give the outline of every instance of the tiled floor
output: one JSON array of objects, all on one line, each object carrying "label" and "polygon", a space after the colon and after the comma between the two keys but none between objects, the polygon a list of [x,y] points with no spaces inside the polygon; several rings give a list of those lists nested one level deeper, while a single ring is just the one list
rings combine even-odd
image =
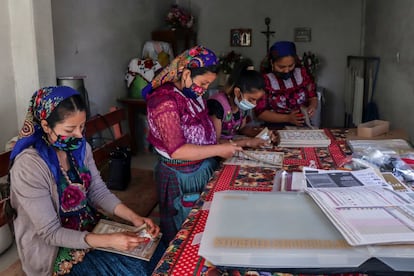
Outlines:
[{"label": "tiled floor", "polygon": [[[7,269],[7,276],[18,276],[23,275],[19,267],[15,265],[18,261],[18,257],[16,245],[12,244],[10,248],[8,248],[5,252],[0,255],[0,275],[6,276],[5,271]],[[157,158],[154,154],[148,153],[142,153],[132,157],[131,163],[131,167],[136,168],[152,170],[156,163]]]}]

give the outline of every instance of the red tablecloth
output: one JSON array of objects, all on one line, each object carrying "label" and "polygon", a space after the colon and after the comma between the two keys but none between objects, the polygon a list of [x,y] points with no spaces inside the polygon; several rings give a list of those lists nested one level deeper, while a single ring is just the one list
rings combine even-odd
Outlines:
[{"label": "red tablecloth", "polygon": [[[206,186],[199,200],[183,224],[182,228],[170,244],[153,274],[154,276],[163,275],[236,275],[293,275],[285,273],[277,273],[265,271],[258,271],[246,268],[228,269],[217,268],[203,258],[198,255],[199,243],[207,220],[208,212],[208,208],[203,209],[204,203],[208,204],[212,199],[216,191],[231,190],[260,191],[271,191],[273,188],[273,179],[276,172],[273,168],[250,167],[226,165],[214,174],[213,178]],[[302,166],[308,166],[311,160],[314,160],[317,167],[325,169],[334,168],[342,165],[350,152],[345,143],[345,133],[340,130],[325,130],[332,141],[331,145],[327,148],[275,148],[274,151],[282,151],[285,153],[284,164],[284,169],[289,171],[296,170],[300,170]],[[364,274],[340,274],[343,275],[366,275]]]}]

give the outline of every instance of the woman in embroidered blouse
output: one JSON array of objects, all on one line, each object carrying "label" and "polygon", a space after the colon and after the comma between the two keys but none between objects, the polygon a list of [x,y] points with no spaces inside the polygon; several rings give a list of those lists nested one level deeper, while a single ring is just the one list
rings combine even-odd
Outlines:
[{"label": "woman in embroidered blouse", "polygon": [[305,68],[299,66],[298,58],[296,52],[296,47],[293,42],[285,41],[278,41],[272,45],[269,51],[269,56],[272,67],[272,72],[264,75],[266,85],[265,89],[266,93],[264,97],[258,101],[255,110],[257,118],[266,122],[268,126],[282,127],[286,125],[304,126],[304,116],[301,112],[301,107],[306,107],[309,117],[313,116],[318,104],[316,93],[316,87],[312,78],[307,72]]},{"label": "woman in embroidered blouse", "polygon": [[[259,129],[254,132],[249,128],[247,131],[246,125],[246,121],[249,111],[255,107],[256,103],[264,94],[264,89],[265,85],[262,75],[249,67],[253,66],[247,61],[238,63],[233,70],[226,83],[224,91],[220,91],[209,98],[207,102],[210,117],[215,127],[218,140],[222,143],[232,142],[242,147],[248,147],[257,148],[265,145],[271,141],[253,137],[261,130]],[[232,139],[239,133],[248,136],[253,136],[252,138]]]},{"label": "woman in embroidered blouse", "polygon": [[120,202],[118,198],[108,190],[99,173],[94,162],[91,147],[87,144],[83,135],[86,118],[85,105],[79,93],[70,87],[59,86],[43,88],[35,92],[31,99],[27,115],[18,140],[11,153],[10,188],[11,206],[15,209],[14,225],[17,247],[23,270],[28,275],[60,275],[70,273],[76,275],[150,275],[162,253],[160,246],[150,262],[142,261],[134,258],[93,249],[99,247],[108,247],[120,250],[132,250],[141,243],[148,242],[148,238],[139,237],[134,233],[94,234],[92,230],[102,216],[96,209],[100,208],[138,226],[146,223],[150,234],[155,237],[159,232],[159,228],[151,219],[140,216]]},{"label": "woman in embroidered blouse", "polygon": [[148,86],[143,89],[143,95],[147,102],[147,113],[149,128],[148,140],[154,147],[159,156],[159,161],[155,169],[155,175],[159,193],[160,225],[164,240],[168,242],[174,237],[191,208],[218,165],[216,157],[228,158],[241,148],[231,144],[217,144],[214,127],[208,115],[205,101],[202,97],[210,84],[215,80],[217,71],[217,57],[212,51],[202,46],[195,46],[175,58],[170,64],[160,72]]}]

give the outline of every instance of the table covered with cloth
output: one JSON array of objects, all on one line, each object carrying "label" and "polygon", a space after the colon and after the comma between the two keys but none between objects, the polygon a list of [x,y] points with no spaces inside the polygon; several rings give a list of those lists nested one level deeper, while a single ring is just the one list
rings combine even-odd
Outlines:
[{"label": "table covered with cloth", "polygon": [[[279,275],[322,275],[316,270],[308,274],[298,273],[275,272],[272,268],[272,270],[249,268],[226,268],[216,267],[198,254],[201,238],[208,216],[208,205],[211,201],[215,192],[227,190],[235,190],[269,192],[273,190],[273,180],[277,170],[273,168],[240,166],[230,165],[224,165],[219,170],[214,173],[213,177],[206,186],[200,198],[197,202],[174,239],[171,242],[153,274],[154,276],[163,275],[235,275],[245,276],[258,275],[264,276]],[[331,138],[331,145],[327,148],[280,148],[276,147],[271,150],[284,152],[283,169],[287,171],[300,171],[303,166],[308,166],[312,159],[317,167],[321,169],[329,169],[341,167],[348,158],[351,152],[346,143],[346,130],[338,129],[325,129],[325,133]],[[361,273],[335,273],[334,275],[368,275]]]}]

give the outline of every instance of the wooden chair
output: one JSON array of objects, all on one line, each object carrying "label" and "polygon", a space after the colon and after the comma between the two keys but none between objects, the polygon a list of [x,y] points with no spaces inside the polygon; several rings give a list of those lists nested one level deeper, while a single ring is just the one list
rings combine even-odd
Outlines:
[{"label": "wooden chair", "polygon": [[[108,131],[114,135],[113,139],[111,138],[107,141],[102,141],[101,145],[93,149],[94,158],[98,168],[105,164],[109,159],[109,155],[110,151],[118,146],[124,146],[129,147],[131,144],[131,135],[128,133],[123,133],[121,125],[122,121],[127,120],[126,109],[120,108],[103,115],[96,115],[92,117],[86,122],[85,129],[86,131],[85,136],[88,141],[90,141],[98,135],[99,136],[103,132]],[[113,134],[115,133],[114,128],[120,128],[120,136]]]},{"label": "wooden chair", "polygon": [[[0,254],[6,250],[12,244],[13,240],[13,236],[11,232],[10,228],[8,224],[9,222],[5,215],[4,214],[4,210],[5,202],[1,202],[3,203],[0,203]],[[10,151],[0,153],[0,178],[7,177],[9,171],[9,167]],[[1,194],[0,199],[4,198]]]}]

